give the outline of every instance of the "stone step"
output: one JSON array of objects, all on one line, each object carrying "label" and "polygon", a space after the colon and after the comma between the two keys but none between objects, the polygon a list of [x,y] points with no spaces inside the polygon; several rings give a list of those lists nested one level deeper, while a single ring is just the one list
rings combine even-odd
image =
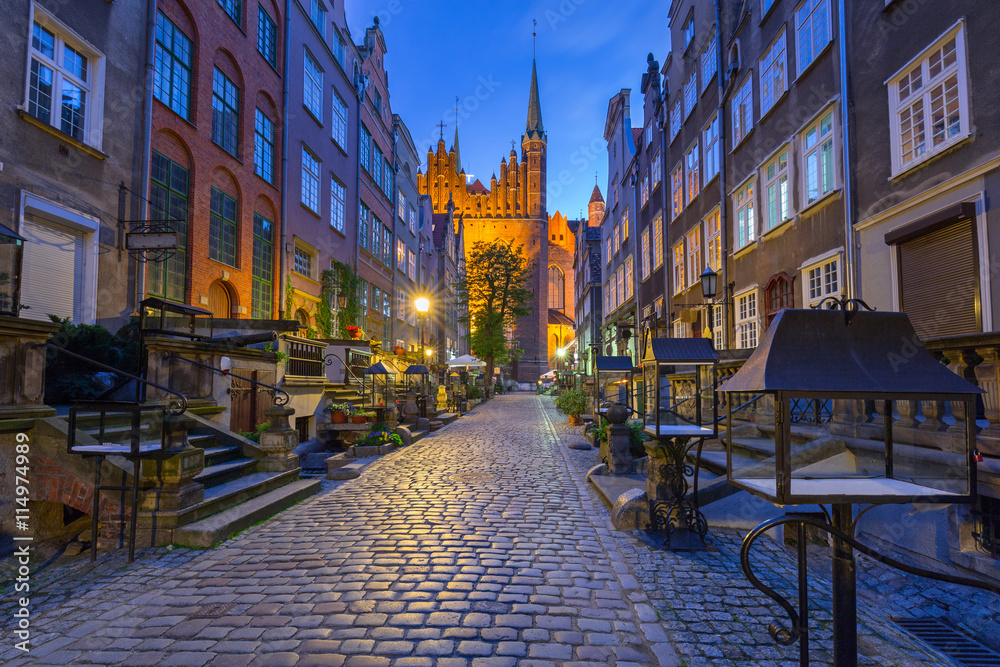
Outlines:
[{"label": "stone step", "polygon": [[[243,457],[241,446],[233,446],[210,446],[204,448],[205,465],[208,466],[232,461]],[[194,436],[189,436],[189,440]]]},{"label": "stone step", "polygon": [[[703,450],[701,457],[701,464],[702,470],[721,476],[725,476],[727,468],[727,459],[725,451],[711,450]],[[746,456],[740,453],[734,452],[732,458],[734,469],[738,470],[744,467],[755,465],[762,459],[756,457]]]},{"label": "stone step", "polygon": [[257,463],[256,459],[244,457],[210,465],[206,465],[202,471],[192,479],[207,488],[219,486],[248,474]]},{"label": "stone step", "polygon": [[181,546],[194,547],[210,547],[232,535],[276,514],[300,501],[317,493],[321,487],[320,480],[295,480],[278,488],[259,495],[236,506],[187,525],[174,531],[173,542]]}]

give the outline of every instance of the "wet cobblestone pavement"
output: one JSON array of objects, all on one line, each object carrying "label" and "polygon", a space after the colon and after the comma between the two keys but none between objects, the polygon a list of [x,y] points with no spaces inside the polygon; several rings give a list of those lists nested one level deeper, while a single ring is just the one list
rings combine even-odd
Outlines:
[{"label": "wet cobblestone pavement", "polygon": [[[611,530],[607,511],[583,476],[598,460],[596,450],[576,451],[563,446],[583,429],[569,426],[550,398],[517,393],[492,400],[433,436],[370,463],[355,481],[327,482],[319,495],[210,550],[148,549],[127,567],[122,553],[106,554],[92,567],[85,554],[35,574],[32,595],[33,650],[27,656],[12,649],[13,639],[0,648],[0,663],[7,665],[323,665],[548,665],[571,664],[797,665],[797,647],[779,647],[766,632],[769,621],[784,620],[777,607],[744,580],[737,560],[742,533],[713,529],[714,549],[691,554],[652,550],[636,533]],[[861,557],[859,596],[861,665],[952,665],[886,619],[893,617],[941,616],[966,625],[1000,623],[998,597],[902,575]],[[810,553],[813,665],[830,664],[828,556],[817,546]],[[756,567],[762,578],[789,594],[795,581],[793,553],[767,538],[758,541]],[[5,595],[0,612],[8,620],[15,602]]]}]

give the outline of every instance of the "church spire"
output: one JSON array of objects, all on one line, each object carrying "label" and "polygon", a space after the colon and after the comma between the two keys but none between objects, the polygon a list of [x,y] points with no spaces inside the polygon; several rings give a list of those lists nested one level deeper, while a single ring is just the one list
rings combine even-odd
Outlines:
[{"label": "church spire", "polygon": [[455,154],[455,165],[456,173],[461,174],[462,170],[460,154],[458,129],[459,117],[458,107],[459,101],[459,97],[456,96],[456,106],[455,110],[456,116],[455,131],[453,147]]},{"label": "church spire", "polygon": [[533,135],[544,136],[544,131],[540,107],[537,78],[537,70],[534,58],[533,60],[531,86],[529,96],[529,103],[526,130],[529,137]]}]

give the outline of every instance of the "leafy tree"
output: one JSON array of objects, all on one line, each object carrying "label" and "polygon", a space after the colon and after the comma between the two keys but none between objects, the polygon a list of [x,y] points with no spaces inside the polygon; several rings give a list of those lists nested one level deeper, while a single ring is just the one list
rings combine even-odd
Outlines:
[{"label": "leafy tree", "polygon": [[511,347],[505,333],[519,320],[529,315],[533,310],[534,293],[528,288],[528,282],[535,268],[534,262],[529,261],[525,254],[523,245],[514,246],[513,242],[498,239],[488,242],[476,242],[466,259],[465,270],[458,280],[457,291],[460,308],[460,320],[466,327],[466,336],[473,354],[486,363],[486,377],[491,380],[496,364],[502,365],[518,358],[523,351]]}]

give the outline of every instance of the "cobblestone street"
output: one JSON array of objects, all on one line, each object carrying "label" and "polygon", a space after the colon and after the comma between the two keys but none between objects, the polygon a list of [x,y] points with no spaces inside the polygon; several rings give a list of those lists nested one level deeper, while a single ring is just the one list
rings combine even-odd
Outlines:
[{"label": "cobblestone street", "polygon": [[[579,664],[795,665],[798,648],[777,646],[767,634],[767,623],[785,618],[743,578],[738,565],[739,533],[713,529],[715,549],[680,555],[652,550],[633,533],[611,531],[606,509],[583,479],[598,453],[568,450],[562,441],[579,434],[552,405],[551,398],[518,393],[491,400],[446,429],[367,465],[358,480],[326,483],[323,493],[210,550],[160,549],[144,551],[127,567],[122,553],[106,554],[92,567],[84,554],[68,565],[60,563],[37,574],[32,593],[32,652],[26,656],[7,645],[0,649],[0,663],[12,665],[388,665],[534,665]],[[859,587],[862,659],[864,665],[952,665],[910,638],[885,617],[922,614],[997,623],[996,597],[905,577],[862,560],[863,581],[875,582],[872,588]],[[816,548],[810,589],[815,665],[829,661],[829,583],[823,577],[823,548]],[[788,592],[795,576],[789,551],[765,538],[757,567],[765,580]],[[14,602],[6,595],[0,612],[10,619]]]}]

